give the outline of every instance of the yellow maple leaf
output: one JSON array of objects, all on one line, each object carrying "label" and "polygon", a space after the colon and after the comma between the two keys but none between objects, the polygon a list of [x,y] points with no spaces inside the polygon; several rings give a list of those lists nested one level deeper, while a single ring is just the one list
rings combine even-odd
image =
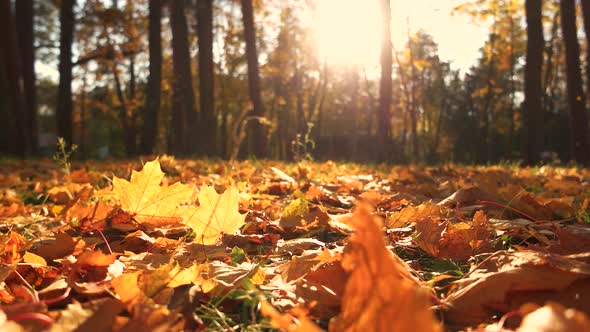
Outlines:
[{"label": "yellow maple leaf", "polygon": [[198,196],[200,207],[186,206],[179,207],[179,215],[182,216],[184,223],[190,227],[195,231],[196,235],[194,242],[202,244],[214,244],[219,240],[222,234],[234,234],[240,227],[244,225],[246,214],[240,214],[238,208],[238,190],[234,187],[228,188],[223,194],[219,195],[212,186],[203,185]]},{"label": "yellow maple leaf", "polygon": [[173,217],[178,215],[178,205],[189,201],[194,192],[194,189],[179,182],[169,186],[163,186],[160,184],[164,176],[157,159],[146,163],[140,172],[133,171],[129,181],[116,177],[113,180],[113,191],[120,204],[123,209],[133,214],[136,221],[140,223],[149,223],[157,218],[168,217]]},{"label": "yellow maple leaf", "polygon": [[233,234],[244,224],[245,214],[240,214],[238,208],[238,190],[233,186],[220,195],[210,186],[203,186],[199,194],[199,206],[181,205],[189,202],[194,192],[193,188],[178,182],[169,186],[161,185],[164,174],[157,159],[147,163],[140,172],[133,171],[129,181],[114,176],[113,183],[113,191],[123,209],[133,214],[136,221],[140,223],[155,224],[161,222],[162,218],[167,218],[181,222],[192,228],[196,234],[195,242],[202,244],[214,244],[219,240],[222,234]]}]

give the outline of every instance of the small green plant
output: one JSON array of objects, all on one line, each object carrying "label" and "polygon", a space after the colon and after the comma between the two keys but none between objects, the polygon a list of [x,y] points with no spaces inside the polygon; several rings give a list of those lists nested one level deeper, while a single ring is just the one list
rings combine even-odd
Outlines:
[{"label": "small green plant", "polygon": [[238,286],[220,297],[216,296],[212,297],[209,301],[195,308],[195,312],[204,326],[204,331],[234,331],[238,330],[243,331],[267,331],[273,328],[270,322],[262,317],[258,311],[259,304],[261,298],[268,299],[267,295],[259,291],[252,282],[249,277],[245,277]]},{"label": "small green plant", "polygon": [[293,155],[295,162],[299,162],[303,160],[309,161],[313,161],[312,153],[315,148],[316,144],[311,136],[311,132],[314,126],[313,122],[307,122],[307,132],[302,136],[299,132],[291,143],[291,147]]},{"label": "small green plant", "polygon": [[238,265],[246,261],[247,260],[247,256],[245,252],[242,248],[237,247],[233,247],[231,252],[230,254],[232,265]]},{"label": "small green plant", "polygon": [[585,210],[584,209],[580,209],[577,213],[578,219],[583,221],[584,222],[588,224],[590,224],[590,213],[589,213]]},{"label": "small green plant", "polygon": [[76,144],[72,144],[69,148],[63,137],[59,137],[57,143],[57,149],[53,156],[53,160],[59,163],[63,170],[69,182],[71,176],[71,155],[77,150],[78,146]]}]

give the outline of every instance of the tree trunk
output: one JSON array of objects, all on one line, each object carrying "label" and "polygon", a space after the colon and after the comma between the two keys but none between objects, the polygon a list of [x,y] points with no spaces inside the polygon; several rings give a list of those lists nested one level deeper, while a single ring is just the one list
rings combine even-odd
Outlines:
[{"label": "tree trunk", "polygon": [[543,63],[543,52],[544,40],[542,22],[542,0],[526,0],[525,5],[527,25],[527,44],[526,63],[524,77],[524,88],[525,92],[524,111],[527,120],[526,125],[527,130],[526,139],[525,164],[534,165],[538,162],[543,144],[542,127],[542,117],[543,113],[542,102],[542,88],[541,79]]},{"label": "tree trunk", "polygon": [[[486,88],[487,88],[482,111],[483,122],[480,137],[481,137],[480,144],[480,148],[477,152],[478,155],[477,162],[481,163],[486,162],[490,162],[492,159],[492,145],[490,132],[492,120],[492,113],[494,106],[495,93],[494,95],[496,68],[495,64],[496,58],[496,41],[498,37],[496,33],[497,20],[494,17],[493,30],[490,36],[490,56],[487,71],[487,81]],[[485,154],[481,155],[482,148]]]},{"label": "tree trunk", "polygon": [[62,0],[60,7],[60,44],[59,67],[59,84],[56,113],[57,129],[57,133],[58,137],[63,137],[67,144],[71,146],[73,137],[72,118],[73,109],[72,102],[72,46],[75,20],[73,10],[75,4],[75,0]]},{"label": "tree trunk", "polygon": [[37,115],[36,90],[36,80],[34,66],[35,61],[33,23],[34,25],[34,12],[32,0],[21,0],[15,2],[16,10],[16,25],[18,37],[20,57],[22,60],[22,67],[21,65],[25,101],[24,108],[24,124],[26,139],[27,150],[35,156],[38,152],[38,138]]},{"label": "tree trunk", "polygon": [[[246,47],[246,53],[248,69],[248,83],[249,93],[253,108],[253,116],[261,120],[265,114],[261,96],[258,62],[258,56],[256,42],[256,34],[253,9],[252,0],[241,0],[241,6],[244,32],[244,36]],[[266,141],[264,131],[263,122],[255,120],[252,123],[253,130],[252,131],[254,147],[254,153],[257,158],[265,158],[267,153]]]},{"label": "tree trunk", "polygon": [[582,4],[583,20],[585,34],[586,44],[586,85],[587,83],[586,90],[587,98],[590,98],[590,2],[586,0],[582,0],[581,3]]},{"label": "tree trunk", "polygon": [[170,3],[170,21],[172,33],[173,65],[174,76],[173,91],[173,99],[172,106],[173,110],[172,119],[172,124],[174,132],[173,137],[173,153],[182,155],[195,152],[197,144],[197,114],[195,108],[195,99],[193,87],[188,38],[188,30],[185,13],[184,0],[172,0]]},{"label": "tree trunk", "polygon": [[17,33],[10,0],[0,0],[0,7],[0,37],[2,57],[2,64],[6,75],[8,91],[5,92],[8,96],[13,117],[13,123],[15,127],[12,133],[12,152],[21,156],[26,156],[28,153],[27,138],[26,140],[25,101],[22,80],[20,57],[18,53],[17,38]]},{"label": "tree trunk", "polygon": [[409,32],[409,18],[408,20],[408,39],[409,61],[411,77],[410,81],[411,85],[411,101],[409,104],[410,116],[411,134],[412,156],[410,159],[414,161],[419,159],[419,151],[417,131],[417,98],[416,94],[417,91],[418,79],[416,71],[416,67],[414,63],[414,58],[413,45],[412,38]]},{"label": "tree trunk", "polygon": [[377,135],[377,141],[380,151],[378,151],[378,160],[383,161],[387,160],[387,148],[391,134],[391,125],[390,110],[392,99],[392,46],[390,29],[391,17],[391,13],[390,0],[380,0],[381,4],[382,20],[382,30],[381,53],[380,59],[381,67],[381,73],[379,93],[379,109]]},{"label": "tree trunk", "polygon": [[202,128],[200,132],[202,145],[202,151],[205,155],[210,156],[217,155],[217,123],[214,105],[214,73],[213,50],[213,0],[197,0],[197,22],[198,44],[199,81],[200,101],[200,124]]},{"label": "tree trunk", "polygon": [[586,112],[580,67],[580,49],[577,38],[576,17],[575,0],[560,0],[560,6],[562,15],[561,20],[562,30],[566,53],[567,86],[571,125],[572,150],[575,161],[586,166],[590,164],[590,144],[589,135],[588,116]]},{"label": "tree trunk", "polygon": [[161,98],[162,62],[161,27],[162,5],[161,0],[149,0],[148,36],[149,50],[149,76],[147,85],[146,100],[146,104],[142,127],[140,152],[143,154],[149,154],[153,153],[158,133],[158,115],[160,111]]},{"label": "tree trunk", "polygon": [[543,97],[542,104],[544,112],[549,112],[553,110],[554,100],[554,92],[552,88],[553,79],[556,74],[554,72],[554,53],[555,42],[558,38],[558,33],[559,19],[560,15],[559,11],[555,11],[552,21],[551,31],[549,40],[545,46],[546,62],[547,63],[543,79],[543,83],[542,87],[543,91]]}]

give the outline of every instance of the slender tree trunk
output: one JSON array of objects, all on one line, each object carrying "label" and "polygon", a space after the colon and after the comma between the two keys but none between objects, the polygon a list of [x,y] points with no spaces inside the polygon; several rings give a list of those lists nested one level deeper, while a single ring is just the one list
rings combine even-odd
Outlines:
[{"label": "slender tree trunk", "polygon": [[377,135],[377,141],[380,151],[378,151],[378,161],[386,161],[388,153],[387,148],[391,142],[389,142],[391,135],[391,120],[390,109],[392,101],[392,46],[390,29],[391,19],[391,13],[390,0],[380,0],[382,16],[381,18],[382,22],[381,30],[382,28],[381,53],[380,57],[381,73],[379,95],[379,109]]},{"label": "slender tree trunk", "polygon": [[[480,155],[477,161],[481,163],[491,161],[492,157],[492,145],[490,132],[491,128],[491,122],[492,112],[494,105],[494,91],[495,81],[494,77],[496,74],[496,68],[495,64],[496,56],[495,54],[496,50],[496,28],[497,22],[494,17],[493,30],[490,36],[490,55],[487,73],[487,83],[486,85],[487,89],[484,101],[483,109],[482,111],[483,123],[480,148],[485,152],[485,156]],[[478,154],[480,153],[478,149]]]},{"label": "slender tree trunk", "polygon": [[306,124],[304,111],[303,104],[304,95],[303,88],[303,75],[299,64],[296,64],[294,81],[296,101],[296,109],[295,130],[296,134],[299,134],[303,135],[306,128]]},{"label": "slender tree trunk", "polygon": [[418,81],[419,81],[416,74],[416,67],[414,63],[414,58],[413,45],[412,38],[409,31],[409,18],[408,21],[408,39],[409,61],[411,76],[411,101],[409,104],[411,128],[411,133],[412,155],[411,160],[419,159],[419,150],[417,132],[417,98],[416,94]]},{"label": "slender tree trunk", "polygon": [[[514,50],[515,46],[515,22],[516,18],[514,17],[513,13],[507,12],[510,22],[510,77],[509,81],[510,91],[510,111],[509,113],[510,117],[509,138],[510,142],[514,142],[515,128],[515,99],[516,95],[515,78],[514,80],[516,67],[515,60],[515,54]],[[541,55],[542,53],[542,44],[541,47]],[[512,148],[512,146],[509,147]]]},{"label": "slender tree trunk", "polygon": [[199,70],[200,108],[201,120],[200,118],[201,130],[201,140],[204,154],[210,156],[217,155],[217,147],[215,143],[217,136],[217,122],[214,105],[214,73],[213,50],[213,0],[197,0],[197,27],[199,55],[198,53]]},{"label": "slender tree trunk", "polygon": [[73,134],[73,124],[72,116],[73,112],[72,97],[72,46],[75,20],[73,10],[75,4],[75,0],[62,0],[60,7],[60,44],[59,67],[59,75],[60,73],[56,113],[57,127],[57,133],[58,137],[63,137],[68,145],[72,144]]},{"label": "slender tree trunk", "polygon": [[543,51],[544,41],[542,21],[542,0],[526,0],[525,5],[527,25],[527,45],[526,62],[524,78],[525,92],[524,109],[527,121],[526,122],[527,133],[526,140],[525,163],[529,165],[537,164],[540,156],[542,145],[542,117],[543,113],[542,102],[542,86],[541,81],[543,62]]},{"label": "slender tree trunk", "polygon": [[[198,131],[197,126],[198,122],[195,107],[195,99],[193,87],[188,38],[188,30],[185,13],[184,0],[172,0],[170,3],[170,21],[172,33],[173,63],[174,78],[173,95],[173,117],[174,141],[174,154],[180,154],[195,153],[198,142],[197,137]],[[199,142],[203,144],[207,144],[207,142]]]},{"label": "slender tree trunk", "polygon": [[11,0],[0,0],[0,52],[2,52],[2,64],[4,67],[7,79],[8,91],[5,92],[9,97],[15,127],[13,133],[12,152],[23,157],[29,153],[26,135],[25,98],[24,94],[20,58],[18,50],[16,26],[12,13]]},{"label": "slender tree trunk", "polygon": [[585,33],[586,45],[586,50],[585,48],[586,54],[586,90],[587,98],[590,98],[590,2],[586,0],[581,1],[583,16],[583,21]]},{"label": "slender tree trunk", "polygon": [[33,0],[23,0],[19,1],[15,1],[16,11],[16,18],[20,57],[22,60],[22,64],[21,68],[22,72],[25,101],[24,124],[26,139],[26,144],[30,152],[35,156],[38,152],[38,138],[37,115],[36,90],[36,80],[34,67],[35,59],[33,26],[34,28],[34,17]]},{"label": "slender tree trunk", "polygon": [[143,154],[151,154],[154,150],[158,133],[158,115],[160,111],[161,98],[162,62],[161,27],[162,5],[161,0],[149,0],[148,32],[149,54],[149,75],[146,94],[146,103],[141,136],[140,152]]},{"label": "slender tree trunk", "polygon": [[577,38],[576,17],[575,0],[560,0],[560,6],[562,15],[561,20],[562,30],[566,53],[567,87],[570,112],[573,156],[576,162],[585,165],[590,165],[590,145],[588,119],[587,111],[585,105],[585,99],[582,86],[582,81],[580,67],[580,49]]},{"label": "slender tree trunk", "polygon": [[556,11],[553,17],[552,22],[551,32],[550,39],[545,46],[546,60],[547,65],[545,71],[543,81],[543,108],[544,112],[548,112],[552,110],[554,103],[553,92],[551,88],[553,79],[555,75],[554,70],[554,52],[555,42],[558,37],[559,17],[559,11]]},{"label": "slender tree trunk", "polygon": [[[350,91],[350,99],[349,112],[352,119],[360,119],[361,117],[359,110],[359,82],[360,78],[359,73],[359,69],[355,66],[353,66],[351,74]],[[348,157],[352,160],[359,161],[358,154],[358,150],[359,132],[361,129],[360,122],[353,122],[353,130],[351,134],[351,141],[350,154]]]},{"label": "slender tree trunk", "polygon": [[86,128],[87,106],[87,79],[88,71],[87,66],[84,66],[84,70],[82,84],[81,88],[80,105],[80,134],[79,138],[80,148],[80,152],[84,160],[87,156],[86,137]]},{"label": "slender tree trunk", "polygon": [[128,98],[126,98],[123,90],[123,86],[118,72],[116,60],[113,60],[112,65],[112,69],[115,86],[116,94],[120,105],[118,114],[121,125],[123,139],[126,150],[127,156],[133,156],[135,153],[135,133],[132,126],[128,112],[127,102]]},{"label": "slender tree trunk", "polygon": [[[241,0],[241,6],[244,32],[244,36],[246,47],[246,53],[248,68],[248,85],[250,97],[253,107],[253,116],[263,119],[265,113],[261,95],[258,62],[258,56],[256,42],[256,33],[254,21],[254,16],[252,0]],[[266,158],[267,150],[263,124],[261,121],[252,121],[254,149],[254,153],[257,158]]]}]

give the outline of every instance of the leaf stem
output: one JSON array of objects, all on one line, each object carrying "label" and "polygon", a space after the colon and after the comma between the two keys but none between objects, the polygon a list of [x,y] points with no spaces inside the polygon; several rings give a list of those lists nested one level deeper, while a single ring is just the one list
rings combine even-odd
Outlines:
[{"label": "leaf stem", "polygon": [[508,209],[514,212],[531,221],[536,222],[540,222],[539,220],[533,217],[522,211],[508,205],[503,204],[498,202],[485,200],[478,200],[477,203],[485,205],[489,205],[503,208]]},{"label": "leaf stem", "polygon": [[103,232],[99,229],[95,229],[100,235],[106,245],[107,248],[110,254],[113,254],[113,252]]},{"label": "leaf stem", "polygon": [[33,312],[27,312],[29,313],[24,313],[18,314],[9,318],[11,320],[18,322],[25,320],[34,320],[48,326],[53,324],[54,322],[52,318],[44,314]]}]

